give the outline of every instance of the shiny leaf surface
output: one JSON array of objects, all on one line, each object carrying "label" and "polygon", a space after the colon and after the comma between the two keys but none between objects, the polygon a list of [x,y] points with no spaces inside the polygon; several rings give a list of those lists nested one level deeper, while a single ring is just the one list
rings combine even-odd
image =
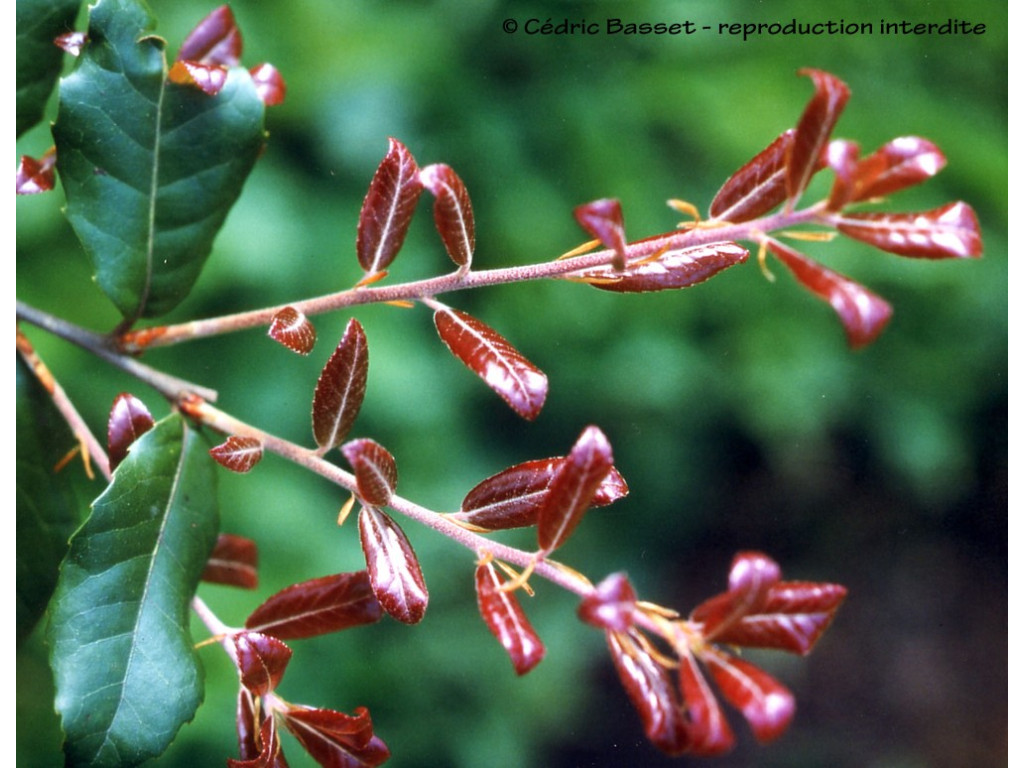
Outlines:
[{"label": "shiny leaf surface", "polygon": [[73,537],[53,602],[49,639],[57,692],[56,703],[66,736],[65,753],[68,764],[119,767],[137,765],[164,752],[181,725],[192,718],[202,696],[202,675],[189,634],[189,605],[217,536],[218,523],[215,502],[216,472],[199,437],[178,414],[160,421],[137,441],[105,492],[94,503],[91,516]]},{"label": "shiny leaf surface", "polygon": [[108,418],[107,434],[108,456],[112,472],[123,461],[133,443],[143,434],[149,431],[154,426],[154,420],[145,405],[136,397],[128,393],[121,393],[115,399]]},{"label": "shiny leaf surface", "polygon": [[626,242],[621,204],[617,199],[606,199],[597,200],[574,208],[574,216],[583,229],[596,238],[606,247],[614,251],[615,255],[612,266],[617,272],[626,268]]},{"label": "shiny leaf surface", "polygon": [[206,582],[238,587],[246,589],[255,589],[258,585],[258,550],[255,542],[250,539],[237,535],[221,533],[207,562],[201,578]]},{"label": "shiny leaf surface", "polygon": [[[535,460],[516,465],[487,478],[472,489],[463,500],[460,511],[452,517],[488,530],[501,530],[534,525],[537,521],[537,514],[544,499],[548,487],[564,457],[556,457],[547,459]],[[628,495],[628,487],[618,470],[612,468],[597,490],[592,501],[592,506],[605,506]]]},{"label": "shiny leaf surface", "polygon": [[712,218],[737,223],[757,218],[783,202],[786,197],[786,182],[787,162],[796,130],[791,129],[782,133],[779,137],[730,177],[717,193],[711,204],[709,211]]},{"label": "shiny leaf surface", "polygon": [[266,106],[277,106],[284,102],[287,90],[285,80],[276,67],[268,63],[263,63],[249,69],[249,71],[260,98]]},{"label": "shiny leaf surface", "polygon": [[840,80],[831,74],[815,69],[802,69],[798,73],[810,77],[814,85],[815,92],[805,109],[798,123],[788,157],[786,176],[786,190],[790,205],[794,206],[816,171],[822,167],[823,154],[828,144],[833,129],[850,95],[849,88]]},{"label": "shiny leaf surface", "polygon": [[169,81],[176,84],[193,87],[210,96],[215,96],[221,91],[227,82],[228,69],[220,65],[199,63],[190,61],[178,61],[173,64],[168,74]]},{"label": "shiny leaf surface", "polygon": [[690,739],[689,752],[695,755],[704,756],[720,755],[732,748],[735,738],[732,730],[717,699],[692,654],[686,651],[680,655],[678,672],[679,684],[685,712],[686,729]]},{"label": "shiny leaf surface", "polygon": [[372,589],[384,611],[397,620],[407,624],[416,624],[423,618],[428,602],[428,592],[417,557],[410,543],[398,524],[385,513],[373,507],[362,507],[359,516],[360,539],[366,562]]},{"label": "shiny leaf surface", "polygon": [[844,140],[834,140],[829,143],[826,152],[826,162],[835,174],[835,179],[827,201],[827,209],[832,210],[840,210],[853,199],[856,193],[856,172],[859,147],[855,142]]},{"label": "shiny leaf surface", "polygon": [[352,627],[376,622],[382,617],[381,606],[374,595],[366,570],[326,576],[292,585],[271,596],[246,619],[247,628],[285,640],[308,637],[340,631]]},{"label": "shiny leaf surface", "polygon": [[371,768],[383,764],[390,756],[389,750],[381,739],[373,734],[369,712],[364,708],[357,708],[354,716],[331,710],[295,706],[288,708],[284,718],[285,725],[310,755],[324,768]]},{"label": "shiny leaf surface", "polygon": [[964,202],[953,202],[929,211],[910,213],[850,213],[835,217],[833,222],[837,229],[847,236],[874,246],[884,251],[904,256],[931,259],[980,257],[983,251],[980,227],[973,209]]},{"label": "shiny leaf surface", "polygon": [[759,742],[769,742],[779,737],[789,725],[795,713],[795,700],[789,690],[769,675],[749,662],[712,650],[702,656],[712,678],[727,701],[741,711]]},{"label": "shiny leaf surface", "polygon": [[220,65],[227,67],[236,66],[240,62],[243,45],[242,36],[229,5],[222,5],[211,12],[191,31],[182,44],[177,57],[178,61],[187,60],[205,64]]},{"label": "shiny leaf surface", "polygon": [[538,541],[541,551],[551,551],[561,546],[573,532],[588,508],[593,505],[594,496],[612,469],[613,461],[611,446],[606,437],[595,425],[585,429],[568,455],[557,469],[538,513]]},{"label": "shiny leaf surface", "polygon": [[389,141],[389,150],[377,169],[363,203],[359,218],[356,248],[358,261],[369,276],[387,269],[402,246],[415,210],[415,206],[422,189],[415,160],[403,144],[392,137]]},{"label": "shiny leaf surface", "polygon": [[746,261],[749,252],[737,243],[723,242],[666,251],[656,258],[644,258],[628,262],[626,268],[620,272],[608,267],[589,270],[571,275],[571,279],[587,282],[602,290],[625,293],[650,292],[685,288],[705,281],[727,268]]},{"label": "shiny leaf surface", "polygon": [[273,339],[289,349],[301,355],[308,355],[312,350],[316,341],[316,330],[312,323],[301,311],[290,306],[282,309],[275,314],[268,330],[268,335]]},{"label": "shiny leaf surface", "polygon": [[318,446],[324,451],[341,444],[350,430],[361,406],[365,393],[368,368],[368,349],[365,334],[360,323],[352,317],[349,321],[341,340],[322,370],[314,394],[312,410],[313,433]]},{"label": "shiny leaf surface", "polygon": [[623,633],[633,626],[637,597],[634,589],[624,573],[613,573],[600,582],[589,595],[583,598],[577,612],[580,619],[592,626]]},{"label": "shiny leaf surface", "polygon": [[261,441],[255,437],[235,436],[229,436],[225,442],[211,449],[209,453],[220,465],[234,472],[245,473],[249,471],[263,458],[263,446]]},{"label": "shiny leaf surface", "polygon": [[248,689],[242,688],[239,694],[237,717],[237,726],[241,759],[237,760],[229,758],[226,763],[231,768],[288,768],[288,764],[284,757],[279,738],[276,718],[263,716],[261,724],[256,722],[255,704]]},{"label": "shiny leaf surface", "polygon": [[914,136],[895,138],[858,163],[856,170],[856,189],[853,199],[858,201],[885,196],[919,183],[937,174],[946,164],[946,158],[939,148],[928,140]]},{"label": "shiny leaf surface", "polygon": [[277,638],[257,632],[240,632],[230,637],[233,648],[236,665],[239,671],[241,683],[253,696],[261,696],[273,690],[278,686],[292,655],[291,649]]},{"label": "shiny leaf surface", "polygon": [[717,634],[726,630],[748,614],[761,610],[766,603],[771,587],[778,583],[781,572],[778,564],[763,554],[755,552],[744,552],[735,555],[729,576],[729,588],[727,592],[707,600],[695,609],[691,616],[695,620],[703,623],[703,635],[706,640],[714,640]]},{"label": "shiny leaf surface", "polygon": [[476,591],[479,611],[489,629],[508,654],[518,675],[524,675],[535,667],[544,657],[546,649],[524,613],[515,592],[501,590],[504,580],[491,562],[478,564],[475,575]]},{"label": "shiny leaf surface", "polygon": [[475,247],[475,226],[469,194],[463,182],[449,166],[444,164],[433,164],[422,169],[419,174],[421,183],[435,198],[433,212],[435,224],[449,256],[457,266],[467,268],[471,265],[472,257]]},{"label": "shiny leaf surface", "polygon": [[484,323],[463,312],[446,307],[435,310],[434,320],[439,336],[452,353],[478,376],[514,410],[525,419],[532,420],[539,414],[547,395],[548,383],[547,376],[528,360],[503,337]]},{"label": "shiny leaf surface", "polygon": [[884,329],[892,314],[891,306],[883,299],[859,284],[815,262],[791,248],[775,240],[768,240],[768,250],[790,269],[799,282],[816,295],[829,302],[839,317],[846,333],[849,345],[853,348],[863,347],[875,340]]},{"label": "shiny leaf surface", "polygon": [[364,503],[371,506],[386,506],[395,492],[398,477],[396,464],[394,458],[383,446],[370,439],[361,439],[351,441],[342,445],[341,450],[354,471],[358,493]]}]

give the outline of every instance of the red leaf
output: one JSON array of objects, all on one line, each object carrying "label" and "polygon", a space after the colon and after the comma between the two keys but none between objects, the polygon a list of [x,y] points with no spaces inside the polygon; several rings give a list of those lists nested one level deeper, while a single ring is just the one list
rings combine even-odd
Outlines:
[{"label": "red leaf", "polygon": [[856,170],[856,191],[853,199],[858,201],[884,196],[919,183],[937,174],[946,165],[946,158],[936,145],[922,138],[911,136],[894,139],[858,163]]},{"label": "red leaf", "polygon": [[257,570],[258,556],[257,545],[250,539],[235,535],[221,533],[218,537],[216,544],[206,564],[202,577],[203,581],[254,590],[258,585],[258,574]]},{"label": "red leaf", "polygon": [[980,257],[983,249],[979,224],[972,208],[964,202],[953,202],[932,210],[913,213],[853,213],[835,217],[832,221],[838,230],[844,234],[888,252],[904,256],[934,259]]},{"label": "red leaf", "polygon": [[291,649],[277,638],[257,632],[247,631],[232,635],[231,639],[234,649],[235,661],[239,671],[242,685],[255,696],[261,696],[275,689],[279,683],[292,654]]},{"label": "red leaf", "polygon": [[615,255],[612,265],[617,272],[626,268],[626,244],[621,206],[617,199],[600,199],[574,208],[574,216],[583,229],[596,238],[606,247],[614,251]]},{"label": "red leaf", "polygon": [[814,174],[821,166],[822,155],[829,141],[833,129],[850,95],[849,88],[840,80],[831,74],[815,69],[801,69],[798,74],[810,76],[814,84],[815,92],[805,109],[798,123],[788,158],[786,182],[786,190],[790,205],[794,206]]},{"label": "red leaf", "polygon": [[444,164],[433,164],[422,169],[419,173],[420,182],[435,198],[433,210],[435,224],[447,251],[453,262],[460,267],[468,269],[470,265],[475,246],[475,226],[469,194],[463,182],[449,166]]},{"label": "red leaf", "polygon": [[358,224],[356,249],[359,263],[368,274],[372,275],[384,271],[393,260],[403,244],[419,196],[422,189],[415,160],[403,144],[392,138],[389,142],[389,150],[376,171],[362,206]]},{"label": "red leaf", "polygon": [[623,686],[633,706],[640,715],[647,738],[657,747],[669,755],[678,756],[688,751],[690,744],[685,719],[674,683],[668,671],[660,665],[627,633],[606,632],[606,637],[613,662]]},{"label": "red leaf", "polygon": [[636,603],[636,594],[625,573],[615,573],[610,575],[597,585],[592,592],[583,598],[577,612],[581,620],[596,627],[619,632],[624,632],[633,626]]},{"label": "red leaf", "polygon": [[726,630],[746,615],[761,610],[767,601],[769,591],[780,579],[780,567],[772,560],[759,552],[742,552],[734,557],[729,576],[729,590],[706,601],[696,608],[691,615],[692,620],[703,622],[703,635],[706,640],[715,639],[716,635]]},{"label": "red leaf", "polygon": [[245,473],[249,471],[261,460],[263,453],[262,441],[254,437],[230,436],[225,442],[211,449],[209,453],[219,464],[232,471],[239,473]]},{"label": "red leaf", "polygon": [[257,93],[265,106],[277,106],[285,101],[286,91],[286,85],[283,77],[276,67],[268,63],[262,63],[248,70],[256,87]]},{"label": "red leaf", "polygon": [[594,425],[585,429],[570,452],[555,472],[542,505],[538,512],[538,540],[541,551],[549,552],[561,546],[571,534],[586,511],[592,504],[597,491],[613,467],[612,449],[605,435]]},{"label": "red leaf", "polygon": [[228,67],[238,65],[242,51],[242,37],[229,5],[222,5],[214,10],[198,23],[182,44],[177,57],[176,61],[187,60],[207,64],[221,65]]},{"label": "red leaf", "polygon": [[57,36],[54,40],[54,44],[66,53],[75,57],[79,56],[88,39],[86,33],[80,32],[68,32]]},{"label": "red leaf", "polygon": [[245,765],[245,761],[250,761],[258,757],[261,750],[259,744],[260,723],[256,721],[258,716],[252,695],[246,688],[240,687],[236,711],[236,729],[238,738],[241,761],[228,761],[229,765]]},{"label": "red leaf", "polygon": [[625,293],[649,292],[685,288],[702,282],[729,267],[747,260],[748,253],[746,249],[733,242],[717,243],[665,251],[656,258],[642,258],[627,263],[625,270],[619,272],[610,267],[603,267],[572,274],[569,278],[586,282],[602,290]]},{"label": "red leaf", "polygon": [[514,592],[500,589],[504,581],[491,562],[478,564],[475,575],[475,580],[479,611],[491,632],[498,640],[509,656],[518,675],[524,675],[535,667],[544,657],[546,649],[524,613]]},{"label": "red leaf", "polygon": [[139,399],[128,393],[121,393],[114,400],[108,420],[107,438],[108,442],[108,455],[112,472],[125,458],[131,445],[143,434],[153,427],[154,421],[147,408]]},{"label": "red leaf", "polygon": [[709,211],[712,218],[737,223],[754,219],[771,210],[786,199],[786,181],[787,161],[795,133],[795,129],[789,129],[731,176],[717,193],[711,204]]},{"label": "red leaf", "polygon": [[789,725],[795,713],[795,700],[790,691],[769,675],[749,662],[709,649],[702,657],[712,677],[726,700],[742,712],[758,741],[768,742],[779,737]]},{"label": "red leaf", "polygon": [[387,506],[397,486],[397,468],[393,456],[381,445],[370,439],[361,439],[348,442],[340,447],[349,464],[353,467],[356,480],[358,493],[363,503],[372,506]]},{"label": "red leaf", "polygon": [[714,694],[700,670],[692,654],[685,652],[680,654],[678,670],[686,727],[690,741],[689,752],[696,755],[705,756],[719,755],[732,748],[734,741],[734,735]]},{"label": "red leaf", "polygon": [[395,619],[408,624],[415,624],[423,618],[428,602],[428,593],[418,560],[402,529],[385,513],[373,507],[362,507],[359,516],[360,538],[373,591],[384,610]]},{"label": "red leaf", "polygon": [[252,697],[248,690],[242,688],[239,695],[237,722],[241,760],[227,759],[228,768],[289,768],[281,747],[275,717],[263,717],[261,725],[257,725],[255,707]]},{"label": "red leaf", "polygon": [[207,64],[185,60],[175,62],[169,72],[168,77],[171,82],[181,85],[192,86],[211,96],[218,94],[223,89],[227,79],[227,68],[217,64]]},{"label": "red leaf", "polygon": [[778,649],[803,655],[809,653],[830,624],[847,593],[845,587],[836,584],[801,582],[779,582],[770,589],[765,603],[758,613],[745,616],[740,621],[717,633],[715,641],[740,646]]},{"label": "red leaf", "polygon": [[487,325],[463,312],[446,307],[435,310],[434,320],[439,336],[453,354],[478,376],[514,410],[525,419],[532,420],[539,414],[547,395],[548,383],[546,375],[528,360],[505,339]]},{"label": "red leaf", "polygon": [[321,372],[314,394],[312,410],[313,431],[316,442],[322,450],[327,450],[340,444],[349,432],[361,406],[365,393],[368,364],[368,349],[365,334],[360,323],[352,317],[349,322],[339,344]]},{"label": "red leaf", "polygon": [[316,340],[316,331],[314,326],[302,312],[289,305],[277,312],[273,317],[267,334],[273,339],[289,349],[302,355],[307,355],[314,347]]},{"label": "red leaf", "polygon": [[838,315],[845,330],[849,344],[853,349],[868,345],[878,337],[891,317],[892,309],[886,301],[854,281],[828,269],[775,240],[768,240],[767,248],[790,269],[801,284],[821,298],[829,302]]},{"label": "red leaf", "polygon": [[285,725],[315,761],[326,768],[371,768],[382,765],[391,755],[384,742],[373,734],[369,713],[364,707],[357,708],[354,716],[331,710],[292,706],[284,714]]},{"label": "red leaf", "polygon": [[854,142],[843,140],[835,140],[830,142],[826,151],[827,163],[835,175],[835,180],[827,202],[827,209],[832,210],[839,210],[852,200],[856,192],[855,186],[856,178],[857,159],[859,154],[859,146]]},{"label": "red leaf", "polygon": [[334,632],[378,621],[382,615],[380,605],[371,588],[367,571],[360,571],[326,576],[292,585],[271,596],[247,617],[246,628],[284,640],[310,637]]},{"label": "red leaf", "polygon": [[56,161],[56,148],[52,147],[38,160],[22,154],[16,176],[16,194],[23,195],[36,194],[50,191],[54,188],[55,182],[54,168]]},{"label": "red leaf", "polygon": [[[491,530],[501,530],[535,525],[537,518],[537,513],[543,501],[548,487],[564,457],[556,457],[547,459],[535,460],[516,465],[485,479],[471,490],[462,502],[461,511],[452,516],[475,526]],[[592,506],[605,506],[628,495],[628,488],[619,471],[613,468],[602,482],[592,501]]]}]

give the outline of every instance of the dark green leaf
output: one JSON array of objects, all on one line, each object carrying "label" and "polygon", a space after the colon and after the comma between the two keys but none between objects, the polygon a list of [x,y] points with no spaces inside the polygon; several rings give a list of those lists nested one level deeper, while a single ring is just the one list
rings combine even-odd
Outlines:
[{"label": "dark green leaf", "polygon": [[72,30],[79,10],[80,0],[17,0],[16,80],[17,137],[41,120],[49,96],[60,71],[64,54],[53,42],[58,35]]},{"label": "dark green leaf", "polygon": [[77,766],[131,766],[163,753],[182,724],[191,719],[202,698],[202,676],[188,631],[188,608],[216,538],[215,467],[199,437],[177,414],[162,420],[138,440],[115,473],[110,487],[94,502],[92,514],[72,540],[54,598],[49,639],[57,689],[56,706],[64,721],[66,764]]},{"label": "dark green leaf", "polygon": [[230,68],[225,86],[213,97],[192,87],[169,83],[164,41],[152,35],[153,20],[143,4],[129,0],[101,0],[91,8],[88,41],[73,72],[61,81],[58,117],[53,129],[58,151],[58,169],[67,197],[67,215],[93,263],[98,284],[127,319],[164,314],[188,294],[212,248],[212,244],[263,145],[263,104],[249,73],[240,67]]},{"label": "dark green leaf", "polygon": [[17,425],[16,515],[17,521],[16,589],[17,639],[18,644],[27,636],[43,613],[57,582],[58,567],[67,550],[67,542],[79,521],[79,503],[73,487],[74,467],[69,467],[57,474],[53,467],[75,444],[74,437],[38,381],[19,358],[17,362]]}]

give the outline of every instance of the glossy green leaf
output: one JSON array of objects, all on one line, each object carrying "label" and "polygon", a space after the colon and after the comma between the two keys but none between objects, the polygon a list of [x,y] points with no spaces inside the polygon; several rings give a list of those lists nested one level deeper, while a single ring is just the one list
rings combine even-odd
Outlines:
[{"label": "glossy green leaf", "polygon": [[16,487],[17,552],[16,557],[16,592],[17,640],[19,644],[31,631],[43,613],[56,585],[59,565],[67,550],[67,541],[79,521],[79,503],[73,487],[74,466],[57,473],[53,466],[75,445],[75,439],[42,386],[19,357],[17,362]]},{"label": "glossy green leaf", "polygon": [[191,719],[202,698],[202,675],[188,630],[189,604],[216,539],[218,525],[215,498],[216,471],[203,440],[176,414],[161,421],[139,439],[115,473],[110,487],[95,501],[90,518],[72,539],[54,598],[49,638],[57,691],[56,706],[64,721],[66,762],[70,766],[132,766],[163,753],[182,724]]},{"label": "glossy green leaf", "polygon": [[88,41],[73,72],[61,80],[59,110],[54,132],[58,153],[58,171],[67,196],[67,216],[94,264],[97,283],[127,319],[158,316],[175,307],[189,292],[212,248],[212,244],[263,145],[263,104],[249,73],[240,67],[230,68],[225,86],[215,97],[194,88],[169,82],[164,41],[151,33],[155,22],[143,4],[129,0],[101,0],[91,8]]},{"label": "glossy green leaf", "polygon": [[46,103],[60,72],[64,54],[53,42],[57,36],[73,29],[80,5],[80,0],[17,0],[16,33],[16,79],[17,137],[42,120]]}]

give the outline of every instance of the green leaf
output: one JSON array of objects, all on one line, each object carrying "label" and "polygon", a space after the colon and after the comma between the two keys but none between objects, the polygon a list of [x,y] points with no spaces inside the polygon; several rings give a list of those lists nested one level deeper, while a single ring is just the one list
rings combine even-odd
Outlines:
[{"label": "green leaf", "polygon": [[216,469],[201,439],[178,414],[163,419],[137,441],[116,471],[108,489],[94,502],[92,515],[72,539],[54,598],[48,638],[57,690],[56,707],[63,720],[67,766],[132,766],[164,752],[181,725],[192,718],[202,698],[202,674],[188,630],[189,605],[216,537],[218,525],[215,497]]},{"label": "green leaf", "polygon": [[16,550],[16,637],[19,645],[31,631],[43,613],[57,583],[58,568],[67,550],[68,540],[79,522],[79,500],[74,487],[72,467],[56,474],[53,467],[75,444],[75,439],[41,384],[19,357],[17,361],[16,482],[17,545]]},{"label": "green leaf", "polygon": [[93,263],[98,284],[128,320],[165,314],[183,300],[197,279],[218,232],[263,146],[263,104],[249,73],[240,67],[230,69],[225,87],[214,97],[192,87],[169,83],[164,41],[151,34],[155,22],[144,4],[130,0],[100,0],[91,10],[87,42],[72,73],[61,80],[58,116],[54,128],[60,177],[67,197],[67,216]]},{"label": "green leaf", "polygon": [[53,43],[58,35],[72,30],[80,7],[80,0],[17,0],[16,81],[17,125],[16,133],[19,137],[42,119],[46,103],[61,69],[64,52]]}]

